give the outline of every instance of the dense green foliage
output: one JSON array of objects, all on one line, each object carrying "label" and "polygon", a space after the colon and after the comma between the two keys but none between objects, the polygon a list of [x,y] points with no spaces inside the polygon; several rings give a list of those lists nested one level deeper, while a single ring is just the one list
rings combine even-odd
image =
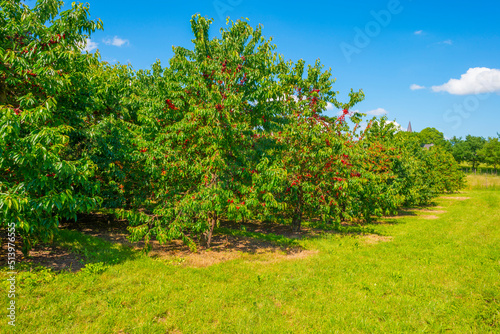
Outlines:
[{"label": "dense green foliage", "polygon": [[490,137],[488,139],[478,136],[467,135],[465,139],[454,137],[448,140],[447,141],[442,133],[434,128],[426,128],[421,131],[414,134],[422,147],[426,144],[432,144],[452,154],[456,161],[460,163],[466,163],[471,165],[474,171],[480,163],[485,163],[491,166],[495,169],[500,165],[500,145],[499,143],[500,133],[498,138]]},{"label": "dense green foliage", "polygon": [[57,1],[40,1],[32,10],[17,1],[1,1],[0,6],[0,204],[2,224],[15,221],[17,232],[24,237],[25,252],[36,239],[47,240],[51,238],[60,218],[77,218],[75,214],[99,208],[98,186],[92,179],[96,167],[89,158],[84,156],[80,148],[90,130],[86,119],[89,115],[88,100],[89,92],[93,87],[87,75],[88,67],[100,65],[96,56],[81,55],[80,46],[84,41],[84,34],[88,34],[101,27],[101,23],[88,20],[88,8],[79,4],[64,12],[58,13],[62,2]]},{"label": "dense green foliage", "polygon": [[[403,205],[424,204],[441,192],[460,189],[463,178],[453,157],[442,148],[423,150],[417,137],[399,132],[384,119],[373,119],[365,129],[358,128],[363,115],[348,111],[365,96],[362,91],[351,91],[348,103],[338,102],[330,69],[325,71],[319,61],[306,67],[303,61],[287,62],[274,51],[275,46],[263,36],[261,27],[253,28],[245,21],[230,22],[217,38],[208,37],[211,21],[198,15],[192,17],[193,48],[174,47],[174,55],[165,68],[158,61],[147,71],[137,71],[122,65],[110,66],[99,61],[98,55],[82,54],[83,43],[90,33],[102,27],[101,22],[88,21],[88,7],[74,4],[70,11],[59,13],[60,1],[39,1],[33,10],[17,1],[2,1],[0,13],[0,83],[2,94],[0,98],[0,206],[3,223],[14,221],[28,248],[36,241],[51,239],[61,219],[76,219],[76,214],[101,207],[128,219],[132,239],[182,240],[194,247],[194,238],[202,237],[209,245],[212,233],[221,220],[259,219],[290,223],[294,230],[299,230],[303,220],[319,219],[326,224],[338,225],[342,220],[360,219],[366,220],[394,212]],[[341,111],[339,117],[328,118],[323,115],[329,102]],[[351,129],[347,117],[356,125]]]},{"label": "dense green foliage", "polygon": [[425,128],[419,132],[418,133],[418,137],[420,142],[422,146],[426,144],[433,144],[441,147],[448,151],[451,151],[452,146],[450,142],[446,140],[443,133],[434,128],[428,127],[429,128]]},{"label": "dense green foliage", "polygon": [[486,140],[482,137],[468,135],[464,140],[455,137],[451,139],[452,147],[452,152],[456,160],[459,162],[465,161],[471,164],[473,169],[477,167],[479,163],[483,161],[483,157],[478,154],[486,142]]},{"label": "dense green foliage", "polygon": [[477,153],[484,162],[493,166],[496,170],[500,163],[500,142],[499,138],[494,138],[490,137],[486,143],[483,146]]}]

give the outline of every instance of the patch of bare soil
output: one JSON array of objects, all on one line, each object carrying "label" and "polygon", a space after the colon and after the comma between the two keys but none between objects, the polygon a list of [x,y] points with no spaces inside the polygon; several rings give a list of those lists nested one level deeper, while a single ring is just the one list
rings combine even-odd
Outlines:
[{"label": "patch of bare soil", "polygon": [[[83,257],[77,254],[72,253],[67,250],[57,246],[42,244],[35,245],[26,258],[22,252],[21,253],[22,245],[21,240],[16,240],[16,256],[15,258],[16,264],[28,264],[34,267],[42,266],[50,268],[55,271],[60,271],[64,270],[74,272],[78,271],[85,266],[82,263]],[[0,267],[7,266],[8,252],[8,245],[5,238],[2,241],[2,246],[0,252]]]},{"label": "patch of bare soil", "polygon": [[221,251],[216,251],[209,250],[196,253],[191,253],[182,258],[186,266],[195,267],[206,267],[223,262],[229,261],[241,257],[241,253],[233,250]]},{"label": "patch of bare soil", "polygon": [[426,216],[421,216],[421,218],[426,219],[437,219],[440,217],[433,215],[424,215]]},{"label": "patch of bare soil", "polygon": [[[272,242],[249,237],[214,234],[212,238],[211,247],[207,249],[196,240],[197,252],[193,253],[188,246],[181,241],[175,240],[162,245],[156,240],[150,240],[151,249],[149,256],[174,264],[198,267],[204,267],[239,258],[250,255],[252,260],[271,262],[286,260],[301,259],[313,255],[316,251],[304,250],[298,247],[286,247],[278,245]],[[77,221],[62,221],[59,228],[74,230],[115,243],[119,243],[137,250],[143,249],[144,241],[131,243],[128,239],[127,221],[118,219],[110,215],[96,213],[94,214],[80,214]],[[16,261],[31,263],[36,266],[42,265],[57,271],[62,270],[79,271],[84,265],[84,257],[73,253],[54,245],[37,245],[30,252],[30,256],[25,258],[20,251],[21,247],[17,246]],[[267,234],[271,233],[294,239],[317,236],[329,232],[319,229],[305,227],[299,232],[293,232],[290,226],[273,223],[256,221],[247,221],[243,223],[226,221],[221,223],[221,227],[240,230],[244,227],[245,231]],[[388,241],[390,237],[370,236],[365,238],[367,243],[372,243]],[[0,265],[6,265],[5,261],[7,252],[7,244],[2,244]],[[410,211],[408,215],[415,215]]]},{"label": "patch of bare soil", "polygon": [[35,266],[44,266],[50,268],[55,271],[67,270],[68,271],[74,272],[78,271],[84,267],[83,260],[83,256],[69,252],[69,251],[56,246],[46,245],[39,245],[30,251],[29,258],[24,260],[23,262],[31,263]]},{"label": "patch of bare soil", "polygon": [[367,234],[369,235],[365,235],[360,238],[365,244],[373,245],[376,244],[383,242],[389,242],[393,240],[393,237],[391,236],[384,236],[373,234]]},{"label": "patch of bare soil", "polygon": [[[190,256],[194,254],[210,253],[215,256],[219,256],[214,253],[233,252],[256,254],[267,252],[282,251],[280,252],[292,253],[298,250],[295,248],[288,248],[277,245],[273,243],[252,238],[242,237],[238,236],[222,235],[214,234],[212,238],[211,247],[208,249],[203,246],[197,245],[198,253],[193,253],[182,241],[174,240],[168,243],[161,245],[158,241],[154,240],[151,241],[152,249],[149,254],[152,256]],[[135,243],[131,245],[138,250],[142,247],[142,243]]]},{"label": "patch of bare soil", "polygon": [[466,200],[471,198],[469,197],[441,197],[439,198],[446,199],[462,200]]},{"label": "patch of bare soil", "polygon": [[271,233],[276,235],[280,235],[292,239],[299,239],[305,236],[314,236],[322,233],[325,231],[308,227],[301,227],[301,231],[297,232],[293,232],[290,226],[286,225],[268,222],[256,221],[245,221],[245,223],[241,223],[232,221],[226,221],[221,224],[222,227],[233,229],[241,229],[242,225],[248,231],[267,234]]},{"label": "patch of bare soil", "polygon": [[76,222],[72,220],[61,222],[60,227],[62,229],[76,230],[95,237],[99,237],[111,242],[125,243],[129,241],[125,238],[128,234],[127,230],[128,222],[125,220],[120,220],[111,215],[96,213],[91,214],[79,214]]},{"label": "patch of bare soil", "polygon": [[[179,264],[197,267],[204,267],[238,258],[245,254],[272,254],[272,258],[295,259],[311,255],[312,253],[297,247],[284,247],[271,242],[248,237],[214,234],[212,238],[210,250],[197,242],[197,253],[192,252],[189,247],[179,240],[174,240],[162,245],[156,239],[150,240],[151,250],[149,256],[175,264]],[[101,214],[84,214],[78,216],[77,222],[72,221],[61,224],[61,228],[75,229],[92,236],[102,238],[111,242],[123,244],[137,250],[143,249],[144,241],[131,243],[128,239],[127,224],[126,220],[117,220],[112,216]],[[223,222],[220,227],[239,229],[243,226],[248,231],[262,233],[271,233],[291,238],[301,238],[305,236],[318,235],[319,231],[309,228],[304,228],[299,232],[292,232],[290,226],[280,225],[262,222],[247,221],[243,224],[231,222]]]},{"label": "patch of bare soil", "polygon": [[269,248],[262,249],[255,253],[247,253],[231,249],[220,251],[207,250],[195,253],[184,254],[180,256],[176,256],[168,255],[164,253],[155,255],[154,258],[173,265],[178,265],[192,267],[208,267],[219,263],[242,258],[252,261],[256,261],[264,263],[273,263],[281,261],[303,259],[319,252],[315,250],[302,250],[288,253]]},{"label": "patch of bare soil", "polygon": [[447,211],[441,210],[437,210],[421,209],[416,209],[418,210],[414,210],[418,212],[431,213],[444,213]]},{"label": "patch of bare soil", "polygon": [[304,259],[308,257],[319,253],[319,251],[317,250],[300,250],[300,251],[289,253],[282,253],[276,252],[271,256],[273,257],[267,257],[269,258],[262,261],[268,263],[277,262],[283,260],[287,260]]}]

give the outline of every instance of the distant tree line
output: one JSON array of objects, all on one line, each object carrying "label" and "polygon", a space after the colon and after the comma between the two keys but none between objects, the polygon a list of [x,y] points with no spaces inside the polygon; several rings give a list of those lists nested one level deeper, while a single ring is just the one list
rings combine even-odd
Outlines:
[{"label": "distant tree line", "polygon": [[441,132],[434,128],[425,128],[420,132],[415,134],[419,139],[422,146],[426,144],[433,144],[441,147],[453,155],[456,161],[460,163],[464,162],[470,164],[472,169],[476,169],[480,163],[485,163],[492,166],[496,171],[500,164],[500,134],[497,133],[497,137],[490,137],[486,138],[479,136],[466,135],[465,139],[455,136],[447,141]]}]

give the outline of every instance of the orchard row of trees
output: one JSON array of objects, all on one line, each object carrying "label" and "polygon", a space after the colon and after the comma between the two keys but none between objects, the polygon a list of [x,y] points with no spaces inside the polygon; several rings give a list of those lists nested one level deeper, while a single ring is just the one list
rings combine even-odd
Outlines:
[{"label": "orchard row of trees", "polygon": [[[306,67],[302,60],[294,63],[277,54],[271,40],[263,37],[261,27],[253,28],[245,21],[230,22],[217,39],[209,36],[211,21],[195,14],[190,22],[194,36],[192,48],[173,47],[174,55],[165,68],[158,60],[150,70],[134,71],[130,66],[111,66],[99,60],[99,56],[81,52],[86,37],[103,26],[101,22],[89,20],[88,7],[76,3],[69,11],[59,12],[62,2],[54,0],[39,1],[32,10],[16,0],[1,1],[0,14],[0,203],[2,226],[14,221],[18,234],[23,236],[26,252],[35,242],[51,240],[61,219],[76,219],[78,213],[106,209],[129,220],[132,240],[155,238],[161,242],[179,238],[194,247],[193,238],[202,237],[209,245],[214,228],[223,220],[260,219],[289,223],[296,232],[304,220],[315,219],[334,225],[351,218],[369,221],[374,217],[392,213],[402,206],[425,204],[440,192],[458,190],[464,180],[452,155],[440,148],[423,150],[416,135],[398,131],[385,119],[372,119],[364,130],[359,127],[364,115],[348,111],[365,96],[351,90],[347,104],[337,101],[330,70],[324,70],[319,61]],[[341,111],[338,117],[328,118],[323,115],[328,101]]]},{"label": "orchard row of trees", "polygon": [[500,166],[500,132],[497,137],[490,137],[486,140],[484,137],[468,135],[464,139],[455,137],[448,140],[444,139],[444,134],[433,128],[425,128],[417,135],[421,144],[422,145],[432,143],[444,149],[453,155],[456,161],[460,163],[464,162],[471,165],[474,170],[481,163],[486,163],[496,169]]}]

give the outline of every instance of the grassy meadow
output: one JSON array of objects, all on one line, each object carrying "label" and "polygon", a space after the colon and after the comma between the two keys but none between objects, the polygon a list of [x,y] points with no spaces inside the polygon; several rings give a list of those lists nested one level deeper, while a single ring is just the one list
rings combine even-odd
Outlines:
[{"label": "grassy meadow", "polygon": [[486,190],[500,190],[500,176],[488,174],[468,174],[466,179],[467,181],[465,189],[468,190],[477,190],[481,189]]},{"label": "grassy meadow", "polygon": [[[18,273],[17,324],[14,331],[6,324],[6,307],[2,307],[0,333],[43,333],[397,333],[420,332],[475,333],[500,333],[500,192],[483,189],[481,177],[468,176],[468,190],[458,194],[444,195],[436,199],[434,205],[426,208],[410,209],[395,217],[387,217],[362,228],[370,233],[324,233],[297,241],[306,251],[289,255],[278,252],[256,254],[234,251],[223,260],[202,266],[193,265],[184,258],[152,258],[123,246],[71,231],[65,231],[58,243],[81,254],[91,263],[77,273],[63,272],[55,274],[49,270]],[[2,300],[8,301],[6,290],[2,292]],[[499,187],[498,177],[494,182]]]}]

